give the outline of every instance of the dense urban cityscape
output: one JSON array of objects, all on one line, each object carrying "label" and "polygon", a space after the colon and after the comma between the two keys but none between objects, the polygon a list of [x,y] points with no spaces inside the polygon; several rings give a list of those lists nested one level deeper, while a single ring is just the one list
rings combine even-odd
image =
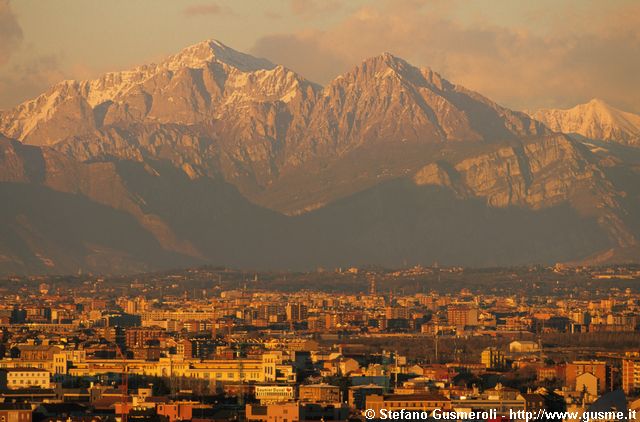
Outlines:
[{"label": "dense urban cityscape", "polygon": [[554,411],[582,412],[607,392],[623,389],[631,412],[640,406],[640,332],[640,267],[529,267],[477,270],[434,266],[390,271],[376,268],[323,269],[309,273],[253,273],[213,267],[105,278],[90,275],[10,277],[0,281],[0,335],[0,415],[3,421],[78,420],[217,420],[284,421],[392,419],[386,412],[419,410],[494,412],[484,419],[523,420],[532,418],[525,412]]}]

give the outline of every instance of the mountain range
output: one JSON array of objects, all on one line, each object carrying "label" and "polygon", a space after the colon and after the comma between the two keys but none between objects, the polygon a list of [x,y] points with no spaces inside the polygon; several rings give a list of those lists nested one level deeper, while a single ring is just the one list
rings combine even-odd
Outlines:
[{"label": "mountain range", "polygon": [[390,266],[432,263],[485,266],[564,262],[585,263],[637,261],[640,230],[640,152],[633,134],[634,116],[597,102],[598,112],[544,110],[530,115],[504,108],[484,96],[448,81],[429,68],[418,68],[388,53],[369,58],[323,87],[282,66],[237,51],[215,40],[195,44],[157,64],[106,74],[93,81],[61,81],[36,98],[0,113],[0,191],[3,204],[0,225],[0,273],[134,272],[207,263],[240,267],[298,269],[372,264]]},{"label": "mountain range", "polygon": [[622,111],[596,98],[587,103],[578,105],[570,109],[565,110],[553,109],[543,109],[533,113],[532,117],[541,122],[554,131],[581,136],[587,139],[610,141],[632,146],[640,147],[640,115]]}]

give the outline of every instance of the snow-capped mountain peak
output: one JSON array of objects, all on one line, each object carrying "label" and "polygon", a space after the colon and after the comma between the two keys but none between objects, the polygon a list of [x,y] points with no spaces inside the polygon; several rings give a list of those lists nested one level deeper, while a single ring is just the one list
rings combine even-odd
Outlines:
[{"label": "snow-capped mountain peak", "polygon": [[275,65],[267,60],[236,51],[217,40],[211,39],[190,46],[160,62],[138,66],[132,69],[107,73],[96,79],[83,81],[67,80],[58,83],[39,96],[23,103],[13,109],[0,112],[0,132],[17,139],[25,140],[36,132],[46,132],[45,139],[33,140],[39,144],[53,144],[61,134],[44,129],[62,108],[66,111],[61,114],[87,117],[87,130],[94,126],[92,114],[97,118],[95,125],[101,125],[105,117],[120,120],[147,118],[158,121],[167,121],[165,101],[182,103],[184,108],[197,108],[184,112],[189,116],[177,117],[182,122],[191,123],[200,119],[208,113],[206,109],[212,102],[276,100],[287,102],[312,85],[288,69]]},{"label": "snow-capped mountain peak", "polygon": [[171,56],[160,64],[160,67],[172,70],[177,70],[181,68],[201,68],[213,62],[223,63],[245,72],[261,70],[262,69],[273,69],[276,65],[265,59],[256,57],[237,51],[215,39],[211,39],[187,47],[176,54]]},{"label": "snow-capped mountain peak", "polygon": [[633,145],[640,145],[640,115],[620,110],[610,105],[600,98],[594,98],[588,102],[569,109],[543,109],[531,114],[536,119],[542,122],[554,131],[580,135],[590,139],[612,141]]}]

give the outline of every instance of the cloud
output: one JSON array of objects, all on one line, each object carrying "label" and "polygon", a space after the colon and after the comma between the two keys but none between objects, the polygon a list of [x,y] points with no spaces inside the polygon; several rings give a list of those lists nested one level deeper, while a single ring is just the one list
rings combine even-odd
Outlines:
[{"label": "cloud", "polygon": [[568,106],[596,97],[601,97],[621,107],[640,113],[640,19],[640,4],[636,2],[581,2],[546,10],[542,6],[526,11],[523,19],[503,22],[480,14],[464,18],[456,2],[408,0],[382,0],[360,8],[326,29],[264,36],[255,43],[252,52],[283,64],[320,83],[324,83],[368,57],[389,51],[417,65],[430,67],[454,82],[478,91],[502,103],[515,108],[534,108],[546,106]]},{"label": "cloud", "polygon": [[290,0],[290,6],[291,12],[296,16],[300,17],[311,18],[321,15],[335,12],[342,7],[342,3],[337,0]]},{"label": "cloud", "polygon": [[258,40],[251,51],[260,57],[268,57],[272,62],[282,64],[298,72],[313,81],[325,83],[332,77],[348,69],[353,62],[334,49],[322,42],[322,33],[317,31],[311,31],[294,35],[288,34],[277,34],[264,37]]},{"label": "cloud", "polygon": [[[22,47],[23,37],[22,29],[11,9],[11,5],[8,0],[0,0],[0,65],[2,69],[0,76],[0,109],[8,108],[13,106],[27,98],[35,97],[54,84],[68,76],[61,69],[60,62],[57,55],[49,54],[45,55],[31,54],[29,59],[12,59],[12,54]],[[27,52],[31,48],[27,46]]]},{"label": "cloud", "polygon": [[12,11],[8,0],[0,0],[0,66],[5,65],[9,60],[12,54],[20,45],[23,39],[23,35],[22,30],[15,16]]},{"label": "cloud", "polygon": [[221,6],[216,3],[203,3],[189,6],[184,9],[184,14],[189,17],[193,17],[207,15],[219,15],[227,13],[228,11],[227,9]]},{"label": "cloud", "polygon": [[263,16],[268,19],[275,20],[283,19],[282,18],[283,16],[279,13],[276,12],[272,10],[267,10],[263,12]]},{"label": "cloud", "polygon": [[12,66],[0,76],[0,109],[8,108],[13,106],[26,98],[34,98],[56,83],[68,77],[61,69],[58,57],[54,55],[46,55],[34,58],[23,63],[17,64]]}]

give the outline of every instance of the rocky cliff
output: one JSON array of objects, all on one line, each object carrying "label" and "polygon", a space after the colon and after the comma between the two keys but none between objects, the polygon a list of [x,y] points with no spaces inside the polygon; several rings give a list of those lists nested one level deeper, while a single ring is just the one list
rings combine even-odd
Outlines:
[{"label": "rocky cliff", "polygon": [[[433,262],[476,265],[503,265],[540,262],[629,259],[635,252],[640,231],[640,195],[636,188],[640,160],[627,152],[584,143],[556,133],[528,115],[504,108],[481,95],[450,82],[429,68],[418,68],[388,53],[368,59],[323,88],[283,67],[243,54],[213,40],[190,47],[162,62],[104,76],[94,81],[64,81],[35,99],[0,114],[0,131],[7,137],[0,142],[0,192],[12,206],[4,210],[0,265],[1,271],[129,271],[173,265],[204,263],[271,268],[302,268],[375,263],[387,265]],[[83,225],[73,225],[78,215]],[[138,248],[145,241],[144,255]]]}]

